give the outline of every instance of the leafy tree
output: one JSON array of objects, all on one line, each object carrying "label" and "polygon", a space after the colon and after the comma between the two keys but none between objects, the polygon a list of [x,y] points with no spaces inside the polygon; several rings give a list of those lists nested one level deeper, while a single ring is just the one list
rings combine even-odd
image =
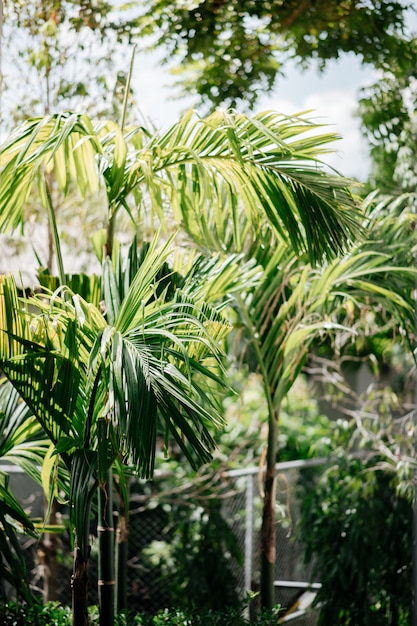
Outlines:
[{"label": "leafy tree", "polygon": [[290,1],[274,0],[227,2],[222,0],[173,2],[169,0],[155,0],[142,9],[139,34],[156,34],[156,45],[169,49],[168,59],[177,57],[184,75],[180,79],[184,89],[198,95],[215,106],[223,103],[234,106],[238,103],[247,104],[252,107],[260,94],[271,89],[279,75],[285,72],[289,60],[294,59],[305,67],[310,61],[316,61],[320,69],[324,68],[328,60],[338,58],[341,54],[352,52],[360,56],[363,62],[379,67],[389,68],[393,57],[400,59],[408,45],[403,33],[409,2],[377,0],[356,1],[320,0]]},{"label": "leafy tree", "polygon": [[417,55],[416,40],[412,39],[405,53],[398,57],[393,57],[389,68],[384,71],[375,84],[362,89],[359,105],[359,111],[362,127],[369,141],[372,160],[372,168],[369,183],[371,188],[378,188],[385,193],[398,195],[404,192],[414,192],[416,177],[414,151],[416,131],[415,125],[416,91],[416,65]]},{"label": "leafy tree", "polygon": [[[84,0],[35,0],[29,3],[4,0],[4,10],[2,79],[3,105],[2,110],[3,122],[7,127],[30,116],[47,114],[52,111],[81,108],[99,114],[116,115],[121,108],[128,69],[125,65],[118,67],[115,60],[122,41],[126,41],[132,23],[121,7],[117,12],[113,3]],[[20,80],[16,80],[16,75],[20,75]]]},{"label": "leafy tree", "polygon": [[[356,333],[358,346],[370,335],[369,329],[360,327],[361,320],[367,319],[374,331],[386,334],[393,329],[403,335],[407,347],[411,346],[414,327],[413,289],[416,274],[409,261],[413,253],[412,229],[396,216],[382,213],[383,202],[368,215],[372,227],[367,240],[358,242],[348,255],[325,264],[319,269],[311,267],[304,258],[297,258],[291,250],[275,243],[264,232],[262,240],[246,252],[248,258],[255,259],[261,271],[259,279],[251,288],[234,295],[231,304],[236,311],[235,327],[240,329],[241,338],[237,345],[252,366],[260,371],[266,400],[268,425],[268,441],[266,461],[265,494],[262,533],[262,603],[267,606],[273,606],[275,602],[273,583],[275,566],[275,465],[280,453],[278,447],[281,406],[314,348],[325,343],[327,337],[334,334],[338,350],[344,345],[354,344]],[[380,240],[385,244],[384,253],[380,252]],[[370,308],[375,314],[370,322]]]},{"label": "leafy tree", "polygon": [[[400,0],[368,0],[359,3],[355,0],[306,0],[302,2],[275,0],[227,2],[223,0],[186,0],[180,3],[169,0],[138,2],[133,5],[116,7],[104,0],[39,0],[29,3],[5,1],[5,39],[19,42],[19,54],[15,54],[12,47],[6,46],[6,62],[12,53],[22,75],[37,76],[29,81],[37,87],[31,109],[46,114],[62,102],[72,109],[81,99],[84,110],[89,106],[97,107],[97,93],[101,95],[102,109],[111,110],[113,97],[117,100],[122,90],[127,68],[120,68],[119,85],[114,71],[113,85],[109,85],[105,68],[114,67],[114,51],[129,42],[139,43],[168,49],[167,62],[177,61],[180,66],[180,82],[184,90],[195,93],[212,105],[254,105],[260,93],[270,90],[279,76],[285,73],[290,60],[295,59],[303,68],[313,61],[323,70],[329,60],[351,51],[365,62],[379,68],[391,69],[392,58],[400,59],[408,54],[408,43],[404,31],[411,6]],[[82,54],[86,79],[80,80],[71,59],[76,45],[78,66]],[[17,114],[31,110],[25,98],[9,107]],[[10,84],[9,97],[13,95],[13,78],[6,75],[5,88]]]}]

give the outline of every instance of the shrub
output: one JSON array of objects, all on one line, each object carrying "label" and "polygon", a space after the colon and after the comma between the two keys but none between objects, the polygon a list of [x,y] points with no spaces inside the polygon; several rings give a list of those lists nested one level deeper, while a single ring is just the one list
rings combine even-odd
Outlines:
[{"label": "shrub", "polygon": [[46,605],[36,604],[29,606],[25,604],[10,603],[0,604],[0,623],[4,626],[41,626],[71,626],[71,612],[69,607],[63,607],[57,603],[47,603]]},{"label": "shrub", "polygon": [[321,608],[318,625],[337,624],[341,626],[395,626],[409,624],[411,616],[412,582],[412,529],[413,507],[410,501],[397,493],[397,476],[378,468],[375,457],[366,463],[340,453],[335,461],[318,479],[304,485],[304,493],[301,532],[306,548],[307,562],[314,561],[314,573],[321,581],[322,587],[316,598]]},{"label": "shrub", "polygon": [[[175,609],[162,611],[154,616],[139,614],[132,616],[124,614],[118,615],[115,622],[116,626],[249,626],[249,621],[243,616],[243,609],[230,608],[223,611],[208,611],[201,613],[195,609],[186,611]],[[14,603],[0,604],[0,623],[4,626],[57,626],[71,626],[71,613],[69,607],[63,607],[55,603],[48,603],[44,605],[37,604],[31,607]],[[271,626],[277,624],[277,615],[276,610],[259,615],[250,625],[255,626]],[[89,613],[90,625],[99,624],[97,607],[91,607]]]}]

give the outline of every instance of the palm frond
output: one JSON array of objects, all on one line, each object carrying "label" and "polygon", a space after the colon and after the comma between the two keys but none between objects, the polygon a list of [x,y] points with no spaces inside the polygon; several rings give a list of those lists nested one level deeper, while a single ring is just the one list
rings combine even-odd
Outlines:
[{"label": "palm frond", "polygon": [[18,539],[17,533],[25,533],[35,537],[36,533],[32,522],[25,512],[8,486],[8,476],[0,471],[0,552],[2,557],[0,560],[0,579],[9,582],[20,596],[29,604],[33,603],[34,599],[27,583],[26,564],[24,555]]},{"label": "palm frond", "polygon": [[279,237],[287,239],[297,252],[307,250],[313,263],[324,256],[331,256],[345,250],[361,231],[361,219],[356,203],[349,190],[349,181],[329,171],[320,161],[320,157],[337,137],[330,134],[320,134],[320,127],[301,116],[289,118],[268,111],[252,118],[239,114],[218,112],[203,120],[190,112],[161,136],[150,137],[139,129],[124,136],[113,122],[93,122],[85,116],[67,113],[29,121],[2,146],[0,154],[0,231],[16,227],[22,220],[22,209],[39,172],[44,168],[54,170],[60,187],[65,194],[70,179],[74,179],[81,193],[96,190],[100,178],[105,183],[111,216],[126,204],[131,193],[137,202],[145,198],[161,223],[165,223],[168,202],[177,221],[200,246],[222,250],[231,246],[240,252],[249,233],[253,238],[263,226],[266,219]]},{"label": "palm frond", "polygon": [[[110,464],[116,456],[131,460],[143,476],[153,473],[156,441],[163,422],[177,439],[181,430],[180,444],[194,465],[207,459],[214,442],[210,433],[221,421],[211,406],[202,379],[218,380],[211,364],[221,362],[221,352],[218,343],[231,328],[217,308],[204,303],[205,291],[187,289],[170,292],[167,285],[160,289],[167,275],[166,261],[170,253],[170,242],[158,248],[155,240],[140,261],[131,259],[138,269],[130,284],[123,284],[124,298],[115,306],[113,296],[119,285],[111,263],[105,262],[104,282],[108,281],[106,304],[112,307],[106,320],[102,312],[66,287],[53,292],[45,290],[28,298],[18,299],[13,278],[3,278],[3,303],[14,301],[14,311],[2,330],[6,340],[0,358],[1,367],[30,407],[55,445],[55,451],[63,456],[69,466],[76,450],[84,447],[99,453],[98,463],[105,457]],[[98,425],[104,419],[108,425],[108,437],[99,436]],[[216,266],[227,273],[227,283],[233,282],[228,263]],[[105,455],[98,452],[107,437],[110,446]],[[20,336],[14,332],[19,322]],[[174,414],[182,425],[175,425]],[[198,376],[199,382],[193,379],[193,373]],[[164,394],[171,398],[162,400]]]},{"label": "palm frond", "polygon": [[7,379],[3,378],[0,382],[0,457],[8,463],[16,465],[24,470],[27,475],[37,482],[41,482],[39,469],[48,448],[49,442],[42,432],[40,425],[32,414],[29,408],[22,400],[16,390]]},{"label": "palm frond", "polygon": [[65,325],[55,325],[40,311],[47,306],[45,297],[39,296],[28,299],[24,298],[19,302],[16,286],[12,277],[2,277],[0,297],[0,365],[4,373],[24,400],[51,440],[55,442],[63,435],[78,438],[82,437],[82,432],[76,432],[82,422],[80,415],[83,411],[85,400],[81,380],[85,375],[77,359],[77,347],[75,314]]},{"label": "palm frond", "polygon": [[355,329],[346,325],[345,307],[350,303],[359,311],[364,308],[382,309],[385,316],[401,329],[403,340],[413,336],[414,328],[415,303],[413,294],[417,271],[414,267],[399,266],[389,246],[382,251],[371,242],[360,244],[349,254],[329,262],[319,270],[299,261],[291,251],[273,250],[259,247],[258,259],[264,267],[263,278],[255,289],[248,292],[247,298],[241,296],[237,298],[238,308],[255,349],[269,398],[270,411],[276,411],[301,370],[313,342],[320,342],[330,333],[342,330],[354,334]]}]

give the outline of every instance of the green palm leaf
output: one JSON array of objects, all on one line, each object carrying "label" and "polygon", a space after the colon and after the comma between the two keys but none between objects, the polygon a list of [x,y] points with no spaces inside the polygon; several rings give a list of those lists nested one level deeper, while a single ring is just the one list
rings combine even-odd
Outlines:
[{"label": "green palm leaf", "polygon": [[[0,362],[2,369],[31,408],[71,469],[74,450],[82,448],[93,451],[96,455],[96,473],[102,462],[100,438],[97,425],[103,417],[108,422],[108,438],[111,448],[105,450],[106,463],[111,463],[118,456],[133,463],[142,476],[149,476],[153,473],[156,439],[161,430],[170,430],[193,464],[207,460],[214,444],[210,430],[218,426],[220,419],[208,405],[208,397],[201,384],[193,380],[193,370],[201,380],[206,376],[216,379],[216,375],[205,365],[206,358],[221,361],[217,341],[229,331],[229,325],[217,310],[203,303],[203,291],[194,299],[190,293],[177,291],[174,300],[165,300],[167,288],[158,295],[160,273],[170,253],[170,242],[159,249],[152,242],[120,304],[111,309],[108,321],[92,303],[88,303],[67,288],[52,293],[45,290],[28,298],[21,298],[19,311],[16,288],[12,278],[3,277],[0,310],[2,317]],[[114,294],[118,284],[111,265],[105,262],[104,283],[108,282],[106,303],[115,302]],[[15,304],[11,314],[5,306],[9,301]],[[19,336],[15,331],[18,325],[21,331]]]},{"label": "green palm leaf", "polygon": [[85,116],[67,113],[29,121],[2,146],[0,153],[0,230],[15,228],[22,220],[22,209],[39,172],[53,170],[62,192],[67,193],[69,180],[74,180],[82,194],[96,190],[100,179],[105,183],[110,217],[123,207],[130,211],[127,201],[130,193],[137,204],[148,203],[153,213],[164,225],[168,206],[172,207],[174,217],[197,243],[205,247],[221,249],[231,246],[240,251],[248,234],[255,235],[267,220],[278,235],[289,240],[296,251],[307,250],[313,263],[324,255],[333,255],[345,249],[360,232],[359,213],[348,189],[350,182],[329,172],[318,160],[336,136],[319,133],[320,128],[301,116],[288,118],[269,112],[251,118],[236,114],[216,113],[203,120],[191,112],[161,136],[150,137],[148,132],[138,128],[122,136],[120,129],[112,122],[94,123]]},{"label": "green palm leaf", "polygon": [[[15,464],[20,467],[33,479],[40,483],[40,465],[50,443],[41,436],[40,427],[31,415],[29,408],[21,400],[17,392],[7,380],[3,378],[0,382],[0,458],[5,462]],[[0,580],[6,581],[12,585],[23,599],[30,603],[34,600],[27,582],[25,558],[17,535],[23,533],[36,537],[33,523],[12,492],[8,484],[9,476],[2,471],[0,475]]]},{"label": "green palm leaf", "polygon": [[36,482],[41,483],[40,468],[49,446],[49,442],[42,433],[41,428],[28,407],[21,399],[15,388],[4,378],[0,382],[0,456],[5,462],[19,466]]},{"label": "green palm leaf", "polygon": [[[383,253],[372,249],[362,250],[358,247],[341,259],[336,259],[319,270],[299,262],[290,250],[266,251],[263,246],[260,252],[260,260],[265,266],[263,278],[257,287],[246,298],[239,296],[238,300],[239,309],[256,349],[266,388],[270,396],[270,410],[276,411],[301,369],[313,341],[320,341],[327,333],[342,329],[341,323],[347,302],[355,302],[357,306],[383,306],[385,312],[403,328],[409,328],[411,337],[414,323],[414,310],[413,291],[417,270],[413,267],[397,267],[387,247]],[[349,328],[345,327],[345,331],[352,332]]]},{"label": "green palm leaf", "polygon": [[0,552],[2,557],[0,560],[0,579],[8,582],[15,589],[20,597],[30,604],[34,603],[34,598],[26,581],[27,577],[26,564],[23,552],[18,539],[17,532],[24,532],[33,536],[36,536],[33,524],[20,505],[10,490],[8,484],[8,476],[0,471]]}]

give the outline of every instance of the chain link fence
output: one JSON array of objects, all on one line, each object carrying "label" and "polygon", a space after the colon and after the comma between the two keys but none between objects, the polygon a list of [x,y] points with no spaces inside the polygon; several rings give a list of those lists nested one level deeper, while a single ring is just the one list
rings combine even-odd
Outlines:
[{"label": "chain link fence", "polygon": [[[300,516],[299,484],[303,477],[303,473],[326,462],[321,460],[287,462],[277,465],[276,510],[277,519],[276,538],[275,591],[275,602],[287,610],[287,615],[282,622],[290,622],[295,626],[315,626],[318,612],[311,607],[316,592],[320,587],[320,582],[311,580],[311,568],[304,565],[304,548],[298,537],[297,528]],[[257,467],[244,470],[233,470],[228,473],[229,479],[241,485],[240,494],[228,502],[225,512],[228,517],[244,551],[244,571],[242,576],[245,592],[255,592],[259,589],[260,579],[260,532],[262,517],[262,477]],[[253,604],[256,606],[256,597]]]},{"label": "chain link fence", "polygon": [[[155,612],[166,607],[173,607],[189,593],[202,602],[214,603],[213,594],[220,594],[218,601],[220,605],[235,593],[241,602],[250,592],[255,596],[252,604],[255,610],[260,580],[260,531],[262,516],[262,478],[257,467],[225,472],[217,477],[214,489],[205,483],[204,493],[194,486],[186,490],[179,480],[178,488],[172,488],[173,478],[168,479],[172,489],[167,489],[166,477],[157,473],[153,481],[132,481],[130,488],[130,510],[127,573],[128,606],[131,611]],[[310,606],[320,581],[311,581],[311,570],[304,565],[303,546],[297,538],[297,525],[300,514],[298,484],[304,473],[321,464],[322,460],[286,462],[277,466],[277,530],[275,590],[277,603],[290,610],[285,620],[296,626],[315,626],[317,614]],[[54,547],[57,562],[57,597],[62,604],[70,604],[71,557],[69,536],[61,536]],[[39,562],[42,545],[32,541],[27,544],[33,585],[37,588],[42,589],[42,569]],[[90,571],[90,601],[97,603],[97,543],[93,535]],[[35,506],[39,510],[39,501],[35,499]]]}]

